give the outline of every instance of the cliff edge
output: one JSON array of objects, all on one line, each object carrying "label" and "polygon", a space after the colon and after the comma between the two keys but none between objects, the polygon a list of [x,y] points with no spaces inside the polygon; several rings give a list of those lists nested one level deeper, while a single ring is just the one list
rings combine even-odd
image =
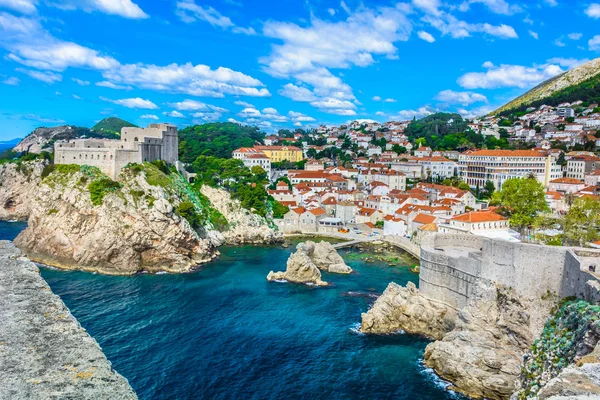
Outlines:
[{"label": "cliff edge", "polygon": [[58,296],[53,294],[49,286],[42,278],[35,264],[23,257],[21,253],[10,241],[0,241],[0,322],[0,363],[2,371],[0,382],[0,399],[43,399],[60,398],[93,399],[137,399],[136,395],[125,378],[115,371],[97,343],[79,324]]}]

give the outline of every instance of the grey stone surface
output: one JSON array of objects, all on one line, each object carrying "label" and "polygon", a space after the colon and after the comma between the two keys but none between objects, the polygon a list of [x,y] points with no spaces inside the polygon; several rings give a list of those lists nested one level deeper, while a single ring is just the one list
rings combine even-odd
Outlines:
[{"label": "grey stone surface", "polygon": [[24,257],[10,241],[0,241],[0,399],[138,399],[126,379],[115,371],[97,343],[80,325],[57,295],[53,294],[49,286],[40,275],[36,265]]}]

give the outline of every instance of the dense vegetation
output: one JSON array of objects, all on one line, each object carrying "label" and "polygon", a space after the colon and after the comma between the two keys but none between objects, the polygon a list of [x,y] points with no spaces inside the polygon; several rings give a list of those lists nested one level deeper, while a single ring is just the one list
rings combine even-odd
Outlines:
[{"label": "dense vegetation", "polygon": [[265,186],[268,182],[266,172],[260,167],[256,166],[250,169],[244,166],[242,161],[236,159],[226,158],[220,158],[212,156],[199,156],[192,164],[191,168],[197,175],[194,186],[199,188],[204,184],[216,187],[222,187],[231,193],[233,198],[240,200],[241,206],[261,216],[265,217],[271,214],[277,219],[287,212],[287,207],[283,206],[267,193]]},{"label": "dense vegetation", "polygon": [[585,102],[596,103],[600,103],[600,73],[578,84],[562,89],[543,99],[538,100],[526,103],[518,107],[502,111],[502,112],[497,115],[505,116],[519,112],[523,112],[530,107],[539,107],[543,105],[557,106],[562,103],[569,102],[569,103],[580,100]]},{"label": "dense vegetation", "polygon": [[257,128],[228,122],[222,123],[219,122],[200,125],[195,125],[179,130],[179,159],[183,162],[188,163],[192,163],[200,156],[211,156],[221,158],[226,158],[231,157],[232,151],[241,147],[251,147],[257,142],[262,143],[264,138],[264,133]]},{"label": "dense vegetation", "polygon": [[104,133],[112,133],[118,135],[120,135],[122,127],[137,127],[137,126],[129,122],[119,118],[115,117],[109,117],[100,121],[90,129],[94,131]]},{"label": "dense vegetation", "polygon": [[[551,215],[542,215],[536,219],[534,226],[541,231],[534,237],[539,241],[549,245],[584,246],[588,243],[592,243],[600,239],[600,201],[591,197],[576,198],[573,194],[565,194],[565,200],[569,207],[568,211],[565,214],[558,217]],[[560,233],[552,236],[542,233],[547,230],[555,230]]]},{"label": "dense vegetation", "polygon": [[38,154],[34,153],[18,153],[11,150],[6,150],[0,154],[0,164],[10,163],[14,163],[19,164],[23,162],[37,160],[43,160],[52,161],[54,156],[52,152],[43,151]]},{"label": "dense vegetation", "polygon": [[539,339],[534,342],[522,368],[521,375],[521,388],[518,392],[518,399],[526,399],[535,397],[540,388],[553,378],[560,374],[562,370],[573,362],[578,354],[584,355],[594,348],[593,338],[597,339],[600,335],[600,306],[579,300],[575,300],[567,298],[560,302],[547,322]]},{"label": "dense vegetation", "polygon": [[512,178],[505,181],[502,186],[501,190],[493,193],[491,204],[499,206],[498,212],[503,215],[509,218],[511,226],[523,228],[533,225],[539,214],[550,211],[545,199],[545,190],[544,185],[533,176],[521,178]]}]

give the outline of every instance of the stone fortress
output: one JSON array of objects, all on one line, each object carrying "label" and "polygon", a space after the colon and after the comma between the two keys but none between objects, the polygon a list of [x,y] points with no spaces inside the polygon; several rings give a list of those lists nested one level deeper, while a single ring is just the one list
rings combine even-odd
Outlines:
[{"label": "stone fortress", "polygon": [[520,297],[540,297],[551,294],[562,298],[572,296],[594,303],[600,302],[600,275],[590,271],[590,266],[600,264],[600,250],[520,243],[485,238],[475,235],[453,234],[438,234],[426,238],[421,244],[421,256],[419,290],[424,296],[457,310],[466,307],[478,284],[494,282],[514,289]]},{"label": "stone fortress", "polygon": [[159,124],[150,124],[147,128],[127,127],[122,128],[120,140],[96,139],[77,139],[66,142],[57,142],[54,147],[55,155],[55,164],[68,164],[87,165],[96,167],[113,179],[117,178],[122,168],[129,163],[140,163],[161,160],[174,165],[178,162],[178,136],[177,127],[170,124],[161,123]]}]

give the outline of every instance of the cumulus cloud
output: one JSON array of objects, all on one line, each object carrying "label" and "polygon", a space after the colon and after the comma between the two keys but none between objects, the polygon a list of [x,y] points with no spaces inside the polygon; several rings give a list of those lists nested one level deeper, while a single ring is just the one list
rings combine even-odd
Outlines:
[{"label": "cumulus cloud", "polygon": [[581,39],[583,35],[582,33],[571,33],[567,35],[569,39],[577,41],[575,40],[577,40]]},{"label": "cumulus cloud", "polygon": [[592,3],[586,8],[585,13],[587,15],[591,18],[596,19],[600,18],[600,4],[596,3]]},{"label": "cumulus cloud", "polygon": [[457,111],[463,118],[472,119],[486,115],[490,113],[496,109],[496,107],[486,106],[483,106],[468,110],[463,108],[459,108]]},{"label": "cumulus cloud", "polygon": [[504,0],[470,0],[467,2],[471,4],[476,3],[481,3],[487,7],[491,11],[496,14],[511,15],[518,13],[523,11],[523,8],[517,4],[511,4]]},{"label": "cumulus cloud", "polygon": [[589,50],[596,51],[600,50],[600,35],[596,35],[588,41]]},{"label": "cumulus cloud", "polygon": [[538,33],[531,30],[528,31],[528,32],[530,36],[531,36],[535,39],[537,40],[539,37]]},{"label": "cumulus cloud", "polygon": [[91,82],[83,80],[76,78],[72,78],[72,82],[73,81],[79,85],[83,86],[87,86],[91,84],[89,83]]},{"label": "cumulus cloud", "polygon": [[145,114],[140,117],[140,118],[145,119],[159,120],[159,117],[155,115],[151,114]]},{"label": "cumulus cloud", "polygon": [[371,99],[374,101],[380,101],[383,99],[379,96],[375,96]]},{"label": "cumulus cloud", "polygon": [[62,80],[62,76],[56,73],[48,71],[41,71],[25,69],[21,68],[17,68],[16,70],[25,74],[37,80],[45,82],[51,84]]},{"label": "cumulus cloud", "polygon": [[458,83],[463,87],[469,89],[490,89],[506,87],[511,87],[528,88],[564,72],[558,64],[554,63],[548,63],[541,65],[535,65],[531,67],[527,67],[518,65],[501,65],[497,66],[490,62],[486,62],[483,66],[487,71],[483,72],[472,72],[465,74],[458,79]]},{"label": "cumulus cloud", "polygon": [[[143,19],[149,17],[138,5],[130,0],[63,0],[59,2],[55,1],[45,1],[46,5],[59,8],[65,10],[73,10],[78,9],[87,12],[99,12],[131,19]],[[38,0],[0,0],[0,7],[7,8],[25,14],[35,14],[37,11]]]},{"label": "cumulus cloud", "polygon": [[458,92],[450,90],[445,90],[438,93],[435,98],[437,100],[447,104],[459,104],[463,106],[467,106],[479,102],[487,102],[488,100],[486,96],[473,92]]},{"label": "cumulus cloud", "polygon": [[265,108],[261,111],[255,108],[251,107],[247,107],[242,110],[238,115],[244,118],[247,118],[247,122],[253,122],[260,123],[257,125],[261,126],[260,122],[264,124],[262,126],[270,126],[270,123],[265,125],[264,121],[280,122],[284,122],[288,121],[288,117],[280,114],[275,108],[269,107]]},{"label": "cumulus cloud", "polygon": [[249,107],[250,108],[254,108],[254,105],[251,104],[247,102],[241,101],[235,101],[234,104],[245,108]]},{"label": "cumulus cloud", "polygon": [[566,67],[570,69],[576,67],[585,63],[589,61],[587,58],[583,59],[567,58],[555,57],[548,60],[546,61],[551,64],[556,64],[562,67]]},{"label": "cumulus cloud", "polygon": [[38,70],[57,72],[61,72],[69,68],[81,68],[95,70],[101,73],[105,81],[101,86],[116,88],[126,88],[130,86],[145,89],[198,96],[221,97],[227,95],[265,97],[271,95],[260,81],[245,74],[223,67],[213,69],[206,65],[186,63],[161,66],[150,64],[122,64],[112,57],[103,54],[93,49],[71,42],[67,42],[56,38],[45,31],[37,20],[14,16],[7,13],[0,13],[0,25],[4,29],[0,41],[0,46],[8,50],[7,59]]},{"label": "cumulus cloud", "polygon": [[25,14],[33,14],[37,12],[36,6],[37,0],[0,0],[0,7],[6,8],[11,10]]},{"label": "cumulus cloud", "polygon": [[285,84],[279,92],[280,95],[287,97],[295,101],[306,102],[314,101],[318,98],[311,90],[305,87],[295,85],[291,83]]},{"label": "cumulus cloud", "polygon": [[293,122],[314,122],[317,120],[314,118],[306,115],[302,113],[293,111],[289,111],[288,115]]},{"label": "cumulus cloud", "polygon": [[176,110],[174,110],[167,112],[163,112],[163,115],[174,118],[186,118],[185,115],[180,112]]},{"label": "cumulus cloud", "polygon": [[211,26],[223,29],[230,29],[235,33],[239,33],[249,35],[255,35],[256,31],[252,27],[246,28],[237,26],[232,22],[230,18],[223,15],[211,6],[201,6],[196,4],[194,0],[183,0],[176,3],[176,14],[184,23],[192,23],[196,21],[204,21],[210,24]]},{"label": "cumulus cloud", "polygon": [[419,31],[418,33],[418,37],[423,40],[428,42],[431,43],[435,42],[435,38],[429,33],[425,31]]},{"label": "cumulus cloud", "polygon": [[138,97],[134,98],[119,99],[117,100],[109,99],[104,97],[100,97],[101,100],[129,108],[150,109],[156,109],[159,107],[149,100],[143,99]]},{"label": "cumulus cloud", "polygon": [[410,119],[415,118],[419,119],[432,114],[437,110],[429,106],[424,106],[414,110],[403,110],[392,116],[391,115],[392,119],[397,119],[406,120]]},{"label": "cumulus cloud", "polygon": [[174,103],[170,103],[167,105],[181,111],[206,111],[227,112],[227,109],[194,100],[187,99],[182,101]]}]

